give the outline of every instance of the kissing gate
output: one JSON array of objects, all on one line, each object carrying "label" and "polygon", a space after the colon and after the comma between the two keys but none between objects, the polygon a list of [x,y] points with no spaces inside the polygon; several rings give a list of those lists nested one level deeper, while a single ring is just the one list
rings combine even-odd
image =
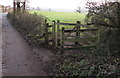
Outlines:
[{"label": "kissing gate", "polygon": [[52,23],[52,25],[49,25],[49,22],[48,24],[46,19],[45,22],[45,27],[46,25],[45,32],[46,32],[45,41],[47,45],[48,46],[52,46],[52,47],[60,49],[60,51],[63,51],[65,49],[77,48],[90,46],[94,46],[98,40],[99,39],[99,35],[98,31],[99,32],[97,27],[90,26],[86,25],[82,25],[80,21],[78,21],[75,23],[62,23],[58,20],[57,22],[53,20]]}]

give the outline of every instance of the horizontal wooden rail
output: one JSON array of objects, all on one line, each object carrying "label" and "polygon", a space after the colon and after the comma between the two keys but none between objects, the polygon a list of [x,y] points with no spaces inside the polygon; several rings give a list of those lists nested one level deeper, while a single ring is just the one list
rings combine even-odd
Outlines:
[{"label": "horizontal wooden rail", "polygon": [[52,25],[48,25],[48,27],[52,27]]},{"label": "horizontal wooden rail", "polygon": [[75,46],[74,44],[72,45],[63,45],[67,47],[67,46],[71,46],[72,47],[73,46],[77,48],[80,47],[84,47],[93,46],[95,45],[82,45],[78,44],[81,46]]},{"label": "horizontal wooden rail", "polygon": [[96,28],[89,25],[83,25],[83,24],[80,26],[84,27],[93,29],[91,28]]},{"label": "horizontal wooden rail", "polygon": [[52,32],[48,32],[48,34],[52,34]]},{"label": "horizontal wooden rail", "polygon": [[58,23],[58,25],[77,25],[74,23]]},{"label": "horizontal wooden rail", "polygon": [[79,30],[64,30],[64,32],[76,32],[81,31],[79,32],[88,31],[94,31],[98,29],[81,29]]},{"label": "horizontal wooden rail", "polygon": [[66,36],[69,37],[77,37],[79,36],[75,36],[69,35],[71,36]]},{"label": "horizontal wooden rail", "polygon": [[52,42],[54,40],[49,40],[49,42]]},{"label": "horizontal wooden rail", "polygon": [[76,46],[74,45],[63,45],[66,46]]},{"label": "horizontal wooden rail", "polygon": [[70,48],[64,48],[64,50],[71,50],[72,48],[72,50],[76,49],[85,48],[89,49],[87,48],[95,47],[95,45],[86,45],[82,46],[77,46]]},{"label": "horizontal wooden rail", "polygon": [[63,39],[64,42],[73,42],[77,41],[77,42],[81,41],[90,40],[96,40],[98,38],[94,37],[92,38],[85,38],[73,39]]}]

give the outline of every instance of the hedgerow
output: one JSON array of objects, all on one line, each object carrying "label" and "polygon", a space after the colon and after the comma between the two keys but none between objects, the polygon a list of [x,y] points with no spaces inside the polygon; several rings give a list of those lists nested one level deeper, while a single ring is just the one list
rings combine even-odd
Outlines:
[{"label": "hedgerow", "polygon": [[45,34],[45,24],[44,26],[45,22],[45,17],[41,15],[37,15],[37,13],[31,14],[27,12],[23,13],[19,12],[20,13],[14,13],[16,14],[10,13],[6,16],[10,19],[10,20],[12,24],[17,30],[21,32],[25,39],[27,39],[27,40],[30,44],[34,44],[38,46],[42,41],[43,43],[44,38],[41,37],[45,35],[44,32]]}]

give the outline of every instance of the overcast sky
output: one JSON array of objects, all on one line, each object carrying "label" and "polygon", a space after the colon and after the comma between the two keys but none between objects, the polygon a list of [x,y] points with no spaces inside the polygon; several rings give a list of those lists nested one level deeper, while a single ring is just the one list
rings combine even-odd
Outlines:
[{"label": "overcast sky", "polygon": [[[66,9],[75,9],[80,6],[82,8],[86,7],[85,6],[85,3],[88,1],[104,1],[102,0],[29,0],[30,3],[29,4],[30,7],[34,7],[47,8],[53,8]],[[0,0],[0,5],[11,5],[12,7],[13,3],[13,0]]]},{"label": "overcast sky", "polygon": [[[86,2],[87,1],[81,0],[30,0],[30,6],[34,6],[35,7],[40,6],[42,8],[55,8],[68,9],[75,9],[79,6],[84,7],[84,6]],[[35,2],[36,2],[36,3],[35,4]]]}]

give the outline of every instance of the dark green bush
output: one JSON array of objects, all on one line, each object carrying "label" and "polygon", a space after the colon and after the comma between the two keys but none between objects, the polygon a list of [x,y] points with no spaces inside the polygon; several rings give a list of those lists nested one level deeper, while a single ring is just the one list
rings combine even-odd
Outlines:
[{"label": "dark green bush", "polygon": [[[72,77],[78,76],[82,77],[80,76],[90,77],[95,76],[99,78],[102,77],[102,78],[105,77],[113,77],[113,76],[117,78],[118,75],[119,77],[120,73],[120,65],[119,67],[120,62],[120,58],[118,57],[107,57],[104,55],[103,57],[102,55],[100,56],[96,54],[96,55],[91,54],[79,53],[75,52],[71,53],[72,52],[65,54],[62,56],[61,55],[59,59],[55,61],[55,67],[53,69],[54,71],[52,75],[59,77],[63,76]],[[92,51],[91,53],[93,53]]]}]

